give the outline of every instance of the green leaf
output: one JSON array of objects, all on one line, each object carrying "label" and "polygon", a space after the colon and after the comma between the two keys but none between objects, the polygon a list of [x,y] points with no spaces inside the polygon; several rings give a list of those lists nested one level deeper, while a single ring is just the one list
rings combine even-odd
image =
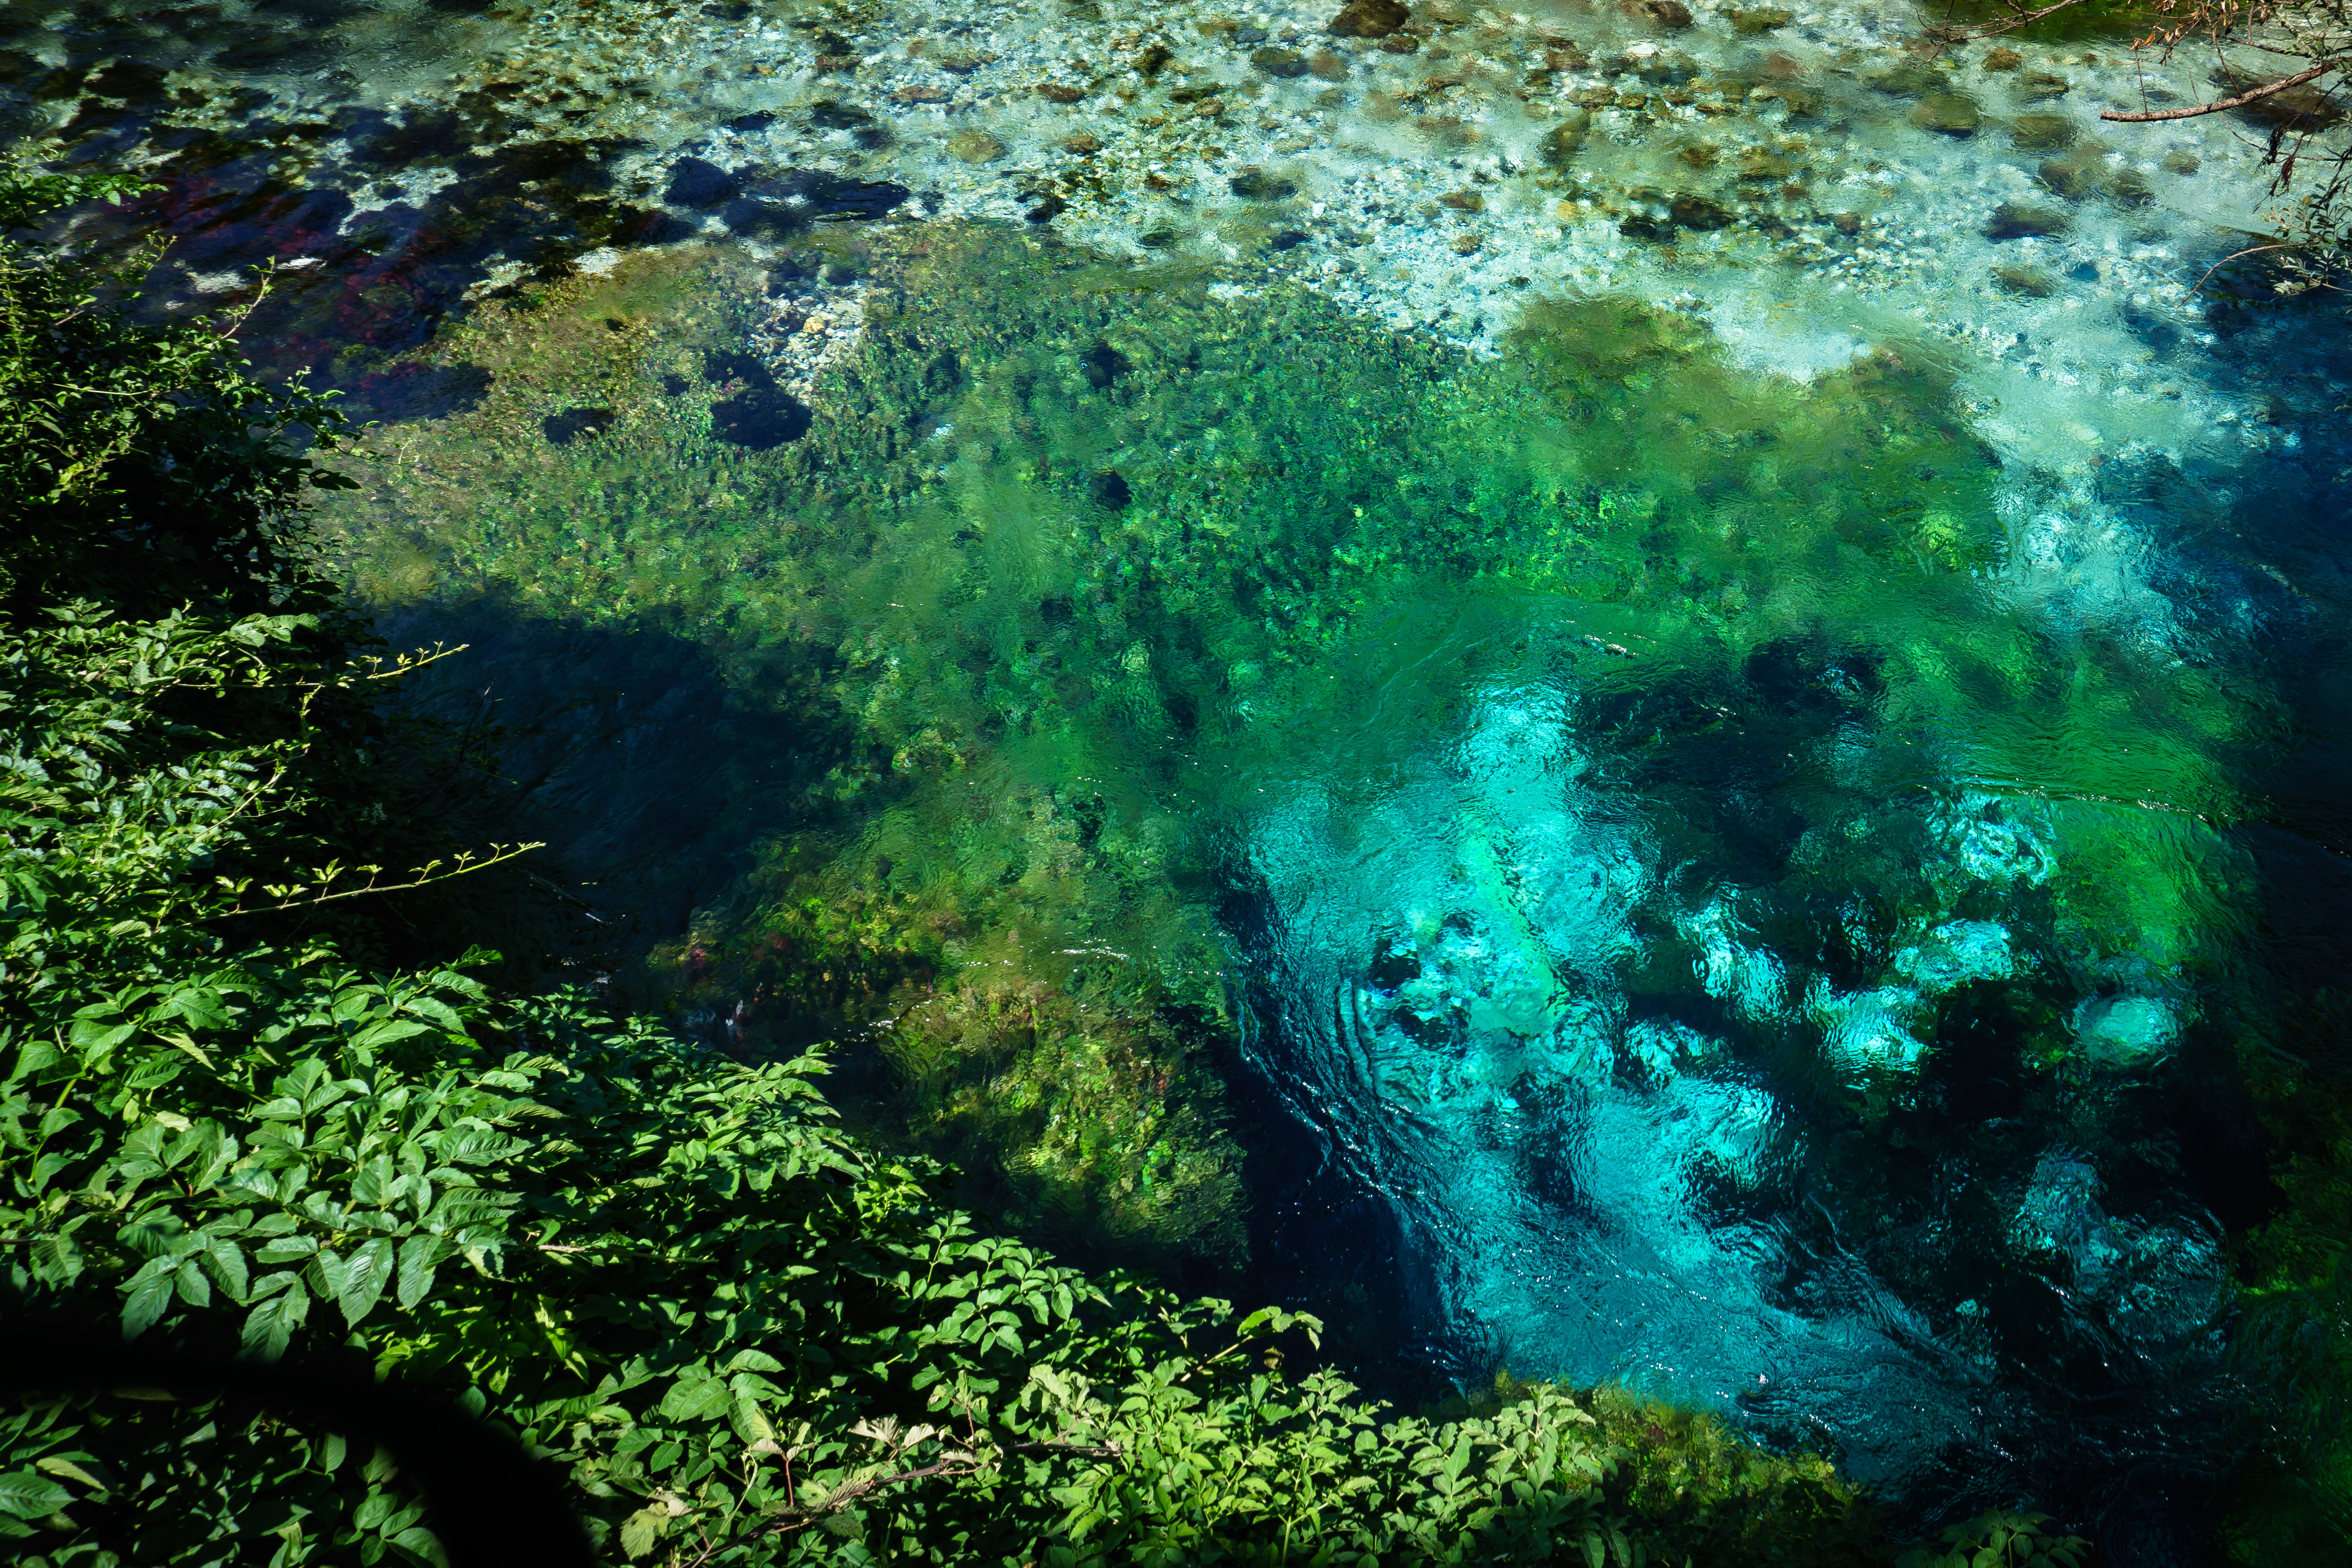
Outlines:
[{"label": "green leaf", "polygon": [[151,1016],[158,1020],[178,1017],[199,1028],[219,1029],[227,1027],[232,1021],[224,999],[216,993],[205,987],[188,987],[174,993],[152,1011]]},{"label": "green leaf", "polygon": [[185,1222],[175,1214],[157,1213],[122,1226],[117,1233],[117,1239],[129,1250],[145,1258],[153,1259],[170,1256],[178,1238],[185,1230]]},{"label": "green leaf", "polygon": [[95,1018],[77,1017],[68,1031],[68,1044],[87,1059],[95,1060],[109,1054],[136,1033],[136,1026],[129,1023],[109,1026]]},{"label": "green leaf", "polygon": [[24,1519],[41,1519],[55,1513],[74,1500],[66,1488],[45,1477],[29,1471],[15,1471],[0,1474],[0,1511]]},{"label": "green leaf", "polygon": [[520,1141],[488,1128],[459,1127],[436,1135],[431,1142],[436,1154],[450,1164],[484,1164],[509,1157],[525,1147]]},{"label": "green leaf", "polygon": [[724,1406],[729,1397],[729,1391],[725,1383],[714,1378],[681,1379],[673,1384],[659,1406],[660,1414],[667,1419],[677,1421],[692,1421],[712,1415]]},{"label": "green leaf", "polygon": [[394,1245],[389,1238],[378,1237],[365,1243],[354,1252],[344,1267],[342,1279],[335,1298],[350,1325],[355,1327],[373,1310],[392,1279],[395,1265]]},{"label": "green leaf", "polygon": [[60,1054],[49,1041],[42,1039],[28,1040],[19,1052],[16,1063],[4,1082],[10,1084],[40,1072],[60,1059]]},{"label": "green leaf", "polygon": [[388,1019],[371,1026],[355,1037],[351,1043],[357,1047],[375,1047],[427,1032],[430,1026],[417,1021],[405,1019]]},{"label": "green leaf", "polygon": [[169,1307],[177,1269],[161,1261],[148,1265],[130,1282],[121,1317],[125,1337],[135,1339],[158,1321]]},{"label": "green leaf", "polygon": [[33,1275],[42,1283],[52,1286],[69,1285],[79,1277],[84,1266],[82,1252],[71,1236],[61,1232],[53,1232],[35,1237],[29,1254]]},{"label": "green leaf", "polygon": [[311,1289],[322,1300],[334,1300],[341,1296],[347,1281],[347,1264],[331,1247],[321,1246],[312,1255],[305,1273]]},{"label": "green leaf", "polygon": [[200,1254],[183,1258],[173,1268],[171,1279],[180,1297],[190,1305],[201,1309],[211,1305],[211,1289],[198,1260]]},{"label": "green leaf", "polygon": [[445,1237],[424,1234],[410,1237],[400,1245],[395,1299],[403,1310],[412,1309],[430,1293],[437,1264],[454,1249]]},{"label": "green leaf", "polygon": [[35,1461],[37,1469],[79,1482],[97,1491],[105,1492],[112,1490],[112,1484],[99,1474],[86,1468],[71,1457],[53,1454],[43,1456]]},{"label": "green leaf", "polygon": [[299,1279],[290,1275],[277,1276],[290,1282],[286,1288],[269,1297],[247,1314],[242,1331],[242,1342],[246,1352],[263,1361],[275,1361],[284,1353],[295,1331],[306,1321],[310,1299]]},{"label": "green leaf", "polygon": [[730,1423],[738,1436],[747,1444],[775,1437],[774,1429],[755,1400],[747,1395],[738,1395],[731,1403],[730,1414]]},{"label": "green leaf", "polygon": [[389,1538],[387,1544],[396,1550],[435,1568],[448,1568],[448,1560],[438,1540],[431,1531],[421,1525],[411,1525]]},{"label": "green leaf", "polygon": [[245,1300],[248,1285],[248,1268],[242,1250],[236,1242],[225,1237],[212,1236],[205,1238],[205,1248],[201,1256],[204,1266],[232,1300],[241,1302]]},{"label": "green leaf", "polygon": [[667,1532],[669,1518],[666,1510],[656,1506],[639,1510],[625,1520],[620,1531],[620,1542],[625,1554],[632,1559],[646,1556],[654,1550],[656,1544]]}]

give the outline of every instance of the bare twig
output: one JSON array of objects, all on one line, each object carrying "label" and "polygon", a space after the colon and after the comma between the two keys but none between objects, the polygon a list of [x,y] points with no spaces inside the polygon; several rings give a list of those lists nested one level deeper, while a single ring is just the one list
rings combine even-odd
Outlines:
[{"label": "bare twig", "polygon": [[2119,122],[2150,122],[2186,120],[2238,109],[2310,81],[2338,67],[2332,58],[2295,74],[2242,92],[2231,97],[2200,105],[2171,110],[2142,111],[2103,110],[2100,117],[2103,121]]},{"label": "bare twig", "polygon": [[2213,264],[2200,279],[2190,290],[2192,294],[2200,290],[2216,271],[2230,262],[2243,257],[2266,251],[2293,248],[2286,241],[2244,249],[2224,258]]},{"label": "bare twig", "polygon": [[[956,1450],[929,1465],[843,1484],[816,1504],[805,1509],[795,1509],[777,1524],[780,1532],[790,1533],[841,1511],[862,1498],[884,1488],[940,1477],[974,1474],[985,1467],[982,1457],[969,1448]],[[1117,1443],[1093,1445],[1050,1440],[1007,1445],[1004,1451],[1013,1453],[1059,1452],[1084,1458],[1116,1459],[1123,1457],[1124,1449]]]},{"label": "bare twig", "polygon": [[2054,4],[2028,11],[2012,5],[2013,15],[2000,21],[1971,28],[1948,26],[1926,29],[1927,36],[1946,44],[1957,44],[1979,38],[2007,34],[2048,16],[2079,4],[2082,0],[2059,0]]}]

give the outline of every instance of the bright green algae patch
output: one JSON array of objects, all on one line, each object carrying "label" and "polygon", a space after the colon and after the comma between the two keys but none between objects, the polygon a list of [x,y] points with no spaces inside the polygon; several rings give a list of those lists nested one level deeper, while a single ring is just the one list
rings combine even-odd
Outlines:
[{"label": "bright green algae patch", "polygon": [[[484,309],[439,349],[491,374],[478,408],[383,434],[370,495],[343,514],[352,580],[379,607],[431,605],[481,623],[599,626],[707,648],[740,702],[807,738],[792,790],[743,826],[757,863],[639,975],[713,1032],[748,1047],[832,1038],[871,1044],[857,1116],[961,1163],[991,1200],[1055,1234],[1145,1259],[1238,1257],[1242,1185],[1223,1097],[1233,1035],[1215,887],[1234,834],[1273,790],[1319,769],[1372,780],[1447,720],[1471,668],[1564,616],[1621,765],[1668,793],[1689,749],[1738,743],[1833,753],[1840,722],[1872,730],[1864,786],[1885,796],[1964,793],[1979,814],[2033,811],[2059,848],[2039,889],[2075,975],[2191,968],[2237,915],[2241,870],[2210,827],[2237,809],[2217,760],[2261,720],[2230,679],[2121,625],[2062,634],[2008,559],[1996,461],[1952,418],[1934,362],[1896,348],[1804,385],[1737,370],[1685,317],[1616,301],[1536,308],[1504,363],[1480,363],[1345,317],[1303,289],[1239,296],[1209,275],[1109,268],[998,231],[940,228],[834,241],[831,260],[869,280],[865,333],[820,385],[807,434],[763,451],[732,445],[711,407],[744,395],[743,344],[762,318],[762,275],[735,253],[680,247]],[[1978,912],[1896,834],[1873,840],[1849,781],[1799,792],[1820,882],[1872,886],[1896,937]],[[2106,1049],[2048,1000],[2028,1051],[2058,1095]],[[1843,1065],[1857,1112],[1880,1115],[1919,1064],[1899,1054]],[[1683,849],[1703,863],[1724,850],[1713,802],[1688,800]],[[1818,691],[1828,650],[1860,648],[1854,693]],[[1793,689],[1775,705],[1737,694],[1785,666]]]}]

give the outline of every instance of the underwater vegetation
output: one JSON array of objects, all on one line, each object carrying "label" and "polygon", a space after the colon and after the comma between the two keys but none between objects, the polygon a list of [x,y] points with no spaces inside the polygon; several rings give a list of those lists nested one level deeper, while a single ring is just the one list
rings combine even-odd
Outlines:
[{"label": "underwater vegetation", "polygon": [[[1194,268],[1115,268],[1003,230],[847,230],[770,259],[678,247],[483,310],[438,348],[489,374],[476,408],[385,433],[334,546],[352,582],[402,628],[587,626],[707,648],[731,706],[790,735],[687,938],[645,944],[621,978],[733,1051],[843,1040],[852,1124],[956,1159],[983,1205],[1102,1256],[1251,1275],[1328,1312],[1338,1344],[1413,1393],[1416,1363],[1475,1384],[1496,1362],[1706,1401],[1780,1442],[1828,1442],[1856,1477],[1946,1518],[2052,1494],[2177,1537],[2230,1466],[2214,1439],[2273,1419],[2279,1379],[2231,1350],[2232,1242],[2273,1204],[2260,1175],[2273,1131],[2233,1020],[2271,1002],[2240,963],[2259,915],[2242,762],[2273,750],[2283,706],[2252,655],[2154,591],[2129,536],[1969,434],[1937,355],[1896,342],[1803,384],[1738,368],[1689,317],[1621,300],[1533,307],[1503,361],[1473,362],[1278,287],[1244,300]],[[740,441],[719,409],[758,386],[737,353],[814,274],[861,292],[864,328],[801,382],[806,429],[773,445]],[[565,722],[524,675],[525,723]],[[659,794],[653,764],[601,787]]]}]

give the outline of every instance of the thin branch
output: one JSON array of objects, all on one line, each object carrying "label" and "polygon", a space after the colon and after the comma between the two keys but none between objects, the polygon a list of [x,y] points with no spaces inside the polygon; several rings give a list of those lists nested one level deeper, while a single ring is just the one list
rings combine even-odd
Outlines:
[{"label": "thin branch", "polygon": [[2200,290],[2217,270],[2230,262],[2250,255],[2274,250],[2294,248],[2291,242],[2280,242],[2244,249],[2224,258],[2213,264],[2200,279],[2190,290],[2192,294]]},{"label": "thin branch", "polygon": [[370,660],[370,668],[359,677],[363,679],[377,679],[395,678],[415,672],[442,659],[467,650],[471,644],[461,644],[455,647],[437,646],[431,651],[421,650]]},{"label": "thin branch", "polygon": [[503,864],[545,845],[544,840],[509,846],[492,845],[489,858],[473,861],[468,851],[460,857],[458,864],[446,871],[438,871],[439,860],[420,868],[411,880],[394,884],[379,884],[372,880],[362,887],[265,905],[235,908],[206,918],[224,919],[247,914],[280,911],[296,908],[306,908],[349,898],[413,889]]},{"label": "thin branch", "polygon": [[1956,44],[1990,37],[2001,36],[2027,26],[2043,17],[2080,4],[2083,0],[2059,0],[2054,4],[2029,11],[2015,6],[2012,0],[2012,16],[1978,27],[1940,26],[1925,29],[1927,36],[1946,44]]},{"label": "thin branch", "polygon": [[1115,1459],[1124,1457],[1122,1446],[1115,1442],[1097,1445],[1079,1444],[1055,1440],[1015,1444],[1009,1446],[1008,1451],[1017,1453],[1042,1452],[1048,1451],[1064,1453],[1080,1458],[1104,1459]]},{"label": "thin branch", "polygon": [[2141,111],[2104,110],[2100,117],[2103,121],[2119,122],[2147,122],[2179,121],[2232,110],[2305,83],[2339,67],[2332,58],[2291,76],[2250,89],[2231,97],[2200,105],[2173,110]]},{"label": "thin branch", "polygon": [[[822,1518],[840,1512],[862,1498],[883,1488],[945,1476],[962,1476],[980,1472],[986,1461],[968,1448],[951,1453],[929,1466],[842,1484],[812,1508],[792,1510],[792,1515],[778,1523],[779,1531],[787,1533],[803,1529]],[[1005,1451],[1013,1453],[1059,1452],[1087,1458],[1110,1459],[1123,1458],[1124,1449],[1117,1443],[1090,1445],[1049,1440],[1006,1445]]]}]

